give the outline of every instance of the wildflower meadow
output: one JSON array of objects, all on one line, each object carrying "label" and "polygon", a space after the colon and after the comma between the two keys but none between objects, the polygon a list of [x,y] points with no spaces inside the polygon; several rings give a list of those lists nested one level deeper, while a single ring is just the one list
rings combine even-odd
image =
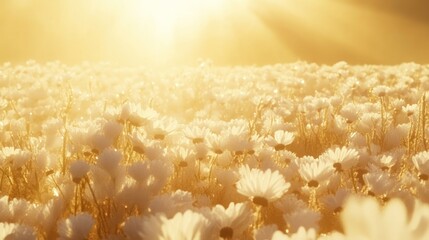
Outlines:
[{"label": "wildflower meadow", "polygon": [[398,65],[351,65],[341,61],[331,66],[302,62],[262,66],[224,67],[212,65],[208,60],[195,67],[179,67],[164,71],[141,67],[122,67],[104,63],[83,63],[79,65],[67,65],[60,62],[41,63],[29,61],[20,65],[5,63],[0,68],[0,239],[201,239],[312,240],[371,239],[378,240],[429,239],[429,113],[427,108],[429,85],[429,65],[406,63]]}]

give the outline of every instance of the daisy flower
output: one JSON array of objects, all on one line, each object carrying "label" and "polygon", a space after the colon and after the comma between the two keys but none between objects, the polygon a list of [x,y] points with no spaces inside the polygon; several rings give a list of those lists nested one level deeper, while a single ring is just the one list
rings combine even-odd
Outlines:
[{"label": "daisy flower", "polygon": [[342,148],[337,147],[337,148],[328,150],[319,157],[319,158],[329,162],[332,163],[333,168],[338,172],[342,172],[344,170],[349,170],[357,164],[359,160],[359,153],[355,149],[351,149],[343,146]]},{"label": "daisy flower", "polygon": [[315,230],[315,229],[312,228],[308,229],[308,230],[303,227],[299,227],[299,228],[296,232],[289,236],[280,231],[276,231],[271,239],[272,240],[316,240],[317,238],[317,234]]},{"label": "daisy flower", "polygon": [[214,153],[218,155],[222,154],[225,151],[226,147],[225,139],[223,136],[215,134],[208,134],[207,139],[209,140],[207,141],[209,149]]},{"label": "daisy flower", "polygon": [[119,164],[123,157],[122,153],[116,150],[112,149],[106,149],[98,156],[98,160],[97,162],[98,166],[110,174],[113,178],[116,174]]},{"label": "daisy flower", "polygon": [[382,196],[386,197],[387,194],[395,190],[395,188],[397,184],[393,178],[386,172],[382,172],[374,171],[363,175],[363,179],[365,183],[368,188],[368,193],[369,195]]},{"label": "daisy flower", "polygon": [[298,209],[303,209],[307,208],[307,205],[303,200],[299,199],[298,198],[295,194],[288,194],[284,196],[279,200],[274,203],[275,208],[279,209],[283,214],[287,214],[292,213],[292,212],[297,210]]},{"label": "daisy flower", "polygon": [[210,219],[214,226],[214,234],[221,238],[226,239],[241,239],[243,233],[251,224],[253,219],[252,212],[250,208],[247,203],[230,203],[227,209],[221,205],[217,205],[212,208]]},{"label": "daisy flower", "polygon": [[36,234],[33,228],[30,227],[26,225],[24,225],[13,223],[7,223],[1,222],[0,225],[0,239],[6,239],[4,240],[13,239],[14,239],[36,240]]},{"label": "daisy flower", "polygon": [[326,196],[322,198],[322,202],[323,202],[325,207],[331,212],[334,213],[338,213],[342,211],[343,209],[343,205],[350,195],[350,191],[349,191],[345,189],[339,189],[335,194],[331,194]]},{"label": "daisy flower", "polygon": [[119,137],[122,132],[124,126],[116,121],[107,121],[104,125],[102,130],[103,130],[104,135],[110,138],[111,139],[115,140]]},{"label": "daisy flower", "polygon": [[156,117],[157,117],[158,113],[152,109],[143,109],[141,105],[142,104],[138,104],[127,102],[122,107],[122,109],[119,118],[120,121],[129,121],[132,125],[137,126],[137,127],[142,126],[148,123]]},{"label": "daisy flower", "polygon": [[1,222],[0,225],[0,239],[5,239],[14,237],[13,234],[15,230],[16,227],[14,223],[7,223]]},{"label": "daisy flower", "polygon": [[268,136],[267,140],[266,138],[266,143],[277,151],[279,151],[284,150],[287,145],[291,144],[294,140],[294,134],[290,132],[282,130],[278,130],[274,132],[274,137],[272,136]]},{"label": "daisy flower", "polygon": [[91,215],[87,213],[79,213],[78,215],[69,217],[69,218],[63,220],[58,223],[58,229],[59,239],[66,240],[66,239],[73,240],[87,239],[89,238],[89,234],[91,230],[94,223],[94,221]]},{"label": "daisy flower", "polygon": [[412,157],[412,161],[414,165],[419,172],[420,173],[419,178],[422,180],[427,181],[429,178],[429,151],[425,151],[418,153]]},{"label": "daisy flower", "polygon": [[201,214],[190,210],[188,210],[183,213],[179,212],[169,219],[163,215],[159,215],[151,216],[147,218],[143,219],[143,227],[141,237],[140,239],[164,239],[187,240],[192,240],[209,239],[209,236],[211,233],[209,226],[210,225],[208,219]]},{"label": "daisy flower", "polygon": [[381,170],[386,171],[392,168],[397,162],[397,161],[402,157],[400,156],[404,154],[399,152],[395,152],[391,154],[385,154],[379,155],[375,157],[372,159],[373,161]]},{"label": "daisy flower", "polygon": [[383,97],[390,93],[391,89],[387,86],[383,85],[381,85],[374,87],[372,90],[373,94],[379,97]]},{"label": "daisy flower", "polygon": [[260,228],[255,230],[253,236],[255,240],[263,240],[272,239],[274,234],[278,231],[278,229],[277,225],[273,224],[269,225],[265,225]]},{"label": "daisy flower", "polygon": [[412,213],[407,214],[407,209],[401,200],[397,199],[393,199],[389,201],[382,208],[379,204],[376,199],[367,197],[365,198],[352,197],[346,202],[344,210],[341,215],[341,219],[343,226],[346,239],[368,239],[372,240],[383,239],[397,240],[406,239],[420,240],[429,239],[429,228],[426,227],[429,220],[429,206],[421,203],[417,201]]},{"label": "daisy flower", "polygon": [[236,155],[240,155],[246,152],[246,151],[249,147],[249,143],[247,133],[246,131],[237,132],[233,130],[236,128],[229,128],[230,132],[226,132],[225,139],[225,144],[228,150],[230,151]]},{"label": "daisy flower", "polygon": [[402,111],[406,114],[408,115],[406,116],[411,116],[418,112],[418,105],[416,104],[407,104],[406,106],[402,106]]},{"label": "daisy flower", "polygon": [[159,140],[161,141],[165,139],[168,135],[175,131],[178,127],[178,126],[177,122],[172,119],[166,118],[161,118],[154,121],[152,127],[149,129],[148,134],[155,140]]},{"label": "daisy flower", "polygon": [[345,118],[347,123],[350,124],[358,120],[359,116],[357,109],[356,111],[356,106],[352,103],[348,103],[344,105],[340,111],[340,115]]},{"label": "daisy flower", "polygon": [[90,166],[85,161],[81,160],[76,160],[70,164],[70,166],[69,170],[72,177],[73,182],[78,183],[86,176],[90,169]]},{"label": "daisy flower", "polygon": [[303,180],[305,180],[308,186],[308,187],[312,187],[316,188],[329,179],[333,171],[333,169],[330,164],[326,161],[319,159],[319,160],[303,162],[302,164],[299,164],[299,170],[298,170]]},{"label": "daisy flower", "polygon": [[271,169],[264,171],[257,169],[250,169],[248,165],[245,165],[239,168],[239,174],[240,178],[236,185],[238,193],[245,196],[250,198],[255,204],[263,206],[267,206],[269,202],[272,202],[282,197],[284,193],[288,191],[290,184],[285,181],[283,176],[277,171],[272,172]]},{"label": "daisy flower", "polygon": [[193,208],[193,203],[194,201],[190,192],[180,190],[171,193],[159,195],[152,199],[149,205],[149,211],[153,214],[159,213],[163,213],[167,218],[171,218],[178,212],[185,212],[185,211]]},{"label": "daisy flower", "polygon": [[193,126],[189,126],[183,130],[184,133],[187,138],[188,138],[195,144],[199,143],[203,143],[205,140],[210,131],[206,128],[205,127]]},{"label": "daisy flower", "polygon": [[304,227],[306,229],[313,229],[318,230],[319,226],[319,221],[321,220],[322,216],[319,212],[305,208],[303,209],[299,209],[289,214],[284,214],[284,218],[288,225],[291,232],[296,232],[300,227]]}]

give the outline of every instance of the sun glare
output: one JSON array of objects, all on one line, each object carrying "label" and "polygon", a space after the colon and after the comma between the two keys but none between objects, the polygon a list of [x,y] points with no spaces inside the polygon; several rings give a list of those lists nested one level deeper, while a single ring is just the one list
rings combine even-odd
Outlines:
[{"label": "sun glare", "polygon": [[[142,22],[147,23],[148,17],[152,28],[153,28],[153,35],[159,43],[167,44],[173,42],[175,38],[179,37],[178,35],[184,32],[188,34],[197,34],[202,22],[215,18],[219,15],[219,11],[224,4],[224,0],[208,0],[204,1],[194,0],[161,0],[157,1],[141,1],[137,9],[143,17]],[[194,32],[189,32],[191,30]]]},{"label": "sun glare", "polygon": [[300,239],[337,240],[350,239],[429,240],[429,14],[429,1],[354,0],[11,0],[0,2],[0,239],[175,239],[220,239],[279,240]]},{"label": "sun glare", "polygon": [[[135,38],[145,40],[141,42],[145,50],[142,54],[149,55],[152,62],[156,65],[163,65],[167,62],[177,62],[187,58],[194,53],[198,51],[198,44],[203,39],[209,25],[213,23],[218,24],[223,21],[224,13],[229,11],[228,8],[231,4],[225,0],[207,0],[203,1],[195,0],[160,0],[156,1],[140,0],[135,0],[125,9],[121,10],[123,24],[117,29],[113,39],[118,39],[118,35],[128,35],[130,31],[135,33]],[[141,51],[142,47],[138,46],[136,50]]]}]

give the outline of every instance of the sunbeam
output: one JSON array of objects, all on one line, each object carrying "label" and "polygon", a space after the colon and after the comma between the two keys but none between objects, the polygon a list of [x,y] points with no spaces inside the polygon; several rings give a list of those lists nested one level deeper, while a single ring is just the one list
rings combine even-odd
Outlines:
[{"label": "sunbeam", "polygon": [[[130,65],[170,66],[195,64],[199,59],[211,59],[219,65],[244,65],[255,64],[259,65],[302,60],[324,63],[332,63],[343,60],[353,63],[370,63],[379,64],[397,63],[406,61],[429,62],[429,51],[425,44],[429,41],[429,18],[425,16],[423,9],[428,6],[416,0],[412,0],[408,5],[404,3],[388,3],[384,0],[369,1],[309,0],[272,0],[262,1],[240,0],[209,0],[205,1],[189,0],[132,0],[125,2],[106,0],[85,1],[81,0],[47,1],[20,0],[0,2],[0,61],[18,62],[30,58],[43,61],[60,59],[68,63],[78,63],[85,60],[96,61],[108,61]],[[385,9],[380,3],[385,3]]]}]

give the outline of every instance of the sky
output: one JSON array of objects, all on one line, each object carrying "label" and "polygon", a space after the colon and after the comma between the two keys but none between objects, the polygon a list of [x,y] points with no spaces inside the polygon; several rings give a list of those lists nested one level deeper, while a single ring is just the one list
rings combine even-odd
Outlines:
[{"label": "sky", "polygon": [[129,0],[125,1],[113,0],[5,0],[0,2],[0,62],[21,63],[31,59],[40,62],[59,60],[67,64],[78,64],[84,61],[105,61],[123,65],[176,66],[197,64],[201,60],[210,59],[215,65],[261,65],[304,61],[322,64],[333,64],[340,61],[345,61],[351,64],[397,64],[405,62],[429,63],[429,1],[425,0],[225,0]]}]

